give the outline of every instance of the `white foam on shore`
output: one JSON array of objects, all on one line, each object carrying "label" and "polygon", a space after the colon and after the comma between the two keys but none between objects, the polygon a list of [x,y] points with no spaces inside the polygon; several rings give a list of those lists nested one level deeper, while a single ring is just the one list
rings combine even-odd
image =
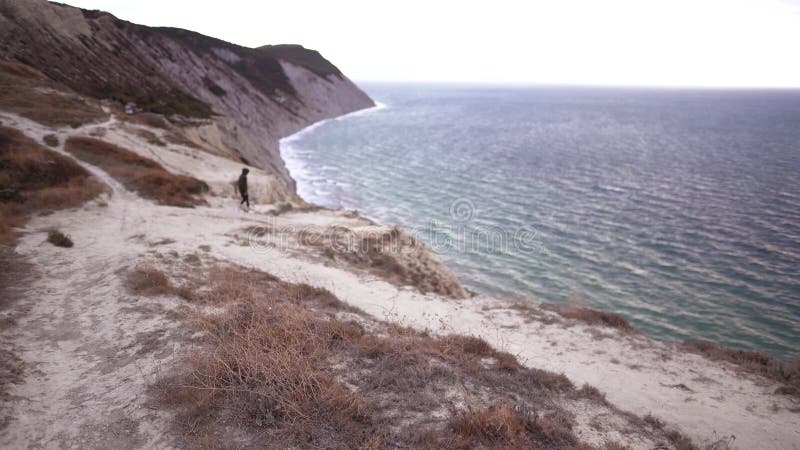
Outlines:
[{"label": "white foam on shore", "polygon": [[324,196],[320,195],[320,190],[314,187],[311,180],[315,179],[320,180],[321,178],[316,176],[304,161],[300,150],[292,144],[326,123],[335,120],[341,120],[373,113],[389,107],[384,103],[375,100],[375,106],[345,114],[337,117],[321,120],[306,127],[293,134],[279,140],[279,149],[281,157],[290,175],[295,181],[297,185],[297,194],[306,201],[326,206],[333,207],[328,200]]}]

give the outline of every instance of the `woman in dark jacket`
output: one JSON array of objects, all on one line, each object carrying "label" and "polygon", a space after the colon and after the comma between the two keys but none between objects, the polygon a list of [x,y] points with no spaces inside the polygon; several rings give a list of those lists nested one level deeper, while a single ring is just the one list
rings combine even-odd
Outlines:
[{"label": "woman in dark jacket", "polygon": [[250,207],[249,199],[247,181],[247,175],[250,171],[246,168],[244,168],[238,180],[238,188],[241,198],[240,204],[246,204],[248,211]]}]

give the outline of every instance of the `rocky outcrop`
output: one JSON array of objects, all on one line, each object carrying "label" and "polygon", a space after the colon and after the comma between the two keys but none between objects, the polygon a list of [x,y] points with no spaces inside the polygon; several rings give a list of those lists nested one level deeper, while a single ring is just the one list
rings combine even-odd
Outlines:
[{"label": "rocky outcrop", "polygon": [[292,190],[294,185],[279,155],[278,140],[317,121],[375,105],[371,99],[317,52],[294,45],[284,45],[247,48],[185,30],[170,28],[152,28],[123,21],[106,12],[84,10],[41,0],[0,0],[0,58],[21,63],[36,69],[52,80],[82,95],[97,99],[107,99],[122,104],[134,103],[138,109],[165,115],[185,128],[188,135],[205,136],[212,130],[218,146],[231,156],[275,174]]}]

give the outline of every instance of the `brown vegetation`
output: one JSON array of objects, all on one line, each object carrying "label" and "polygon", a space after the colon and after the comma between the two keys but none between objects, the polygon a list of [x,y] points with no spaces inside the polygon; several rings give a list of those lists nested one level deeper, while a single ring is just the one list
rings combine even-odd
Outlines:
[{"label": "brown vegetation", "polygon": [[49,230],[47,241],[51,243],[56,246],[68,248],[72,248],[74,244],[70,237],[58,230]]},{"label": "brown vegetation", "polygon": [[6,61],[0,61],[0,108],[19,114],[34,121],[50,126],[69,126],[76,127],[86,123],[105,119],[107,116],[95,102],[89,101],[72,92],[66,87],[54,82],[35,69],[18,62]]},{"label": "brown vegetation", "polygon": [[711,360],[724,361],[735,365],[749,372],[754,373],[784,384],[784,386],[778,389],[778,393],[800,396],[800,359],[789,362],[777,359],[756,351],[726,348],[708,341],[696,340],[698,341],[687,341],[682,344],[682,348],[690,352],[699,354]]},{"label": "brown vegetation", "polygon": [[82,160],[100,167],[128,188],[147,198],[155,200],[164,205],[191,207],[205,203],[201,195],[209,190],[208,184],[189,176],[179,175],[171,173],[158,163],[152,160],[141,156],[131,151],[98,139],[80,136],[81,137],[71,137],[66,141],[65,150],[73,154]]},{"label": "brown vegetation", "polygon": [[184,287],[177,287],[172,284],[164,272],[152,266],[145,265],[136,267],[127,274],[127,284],[129,289],[133,292],[140,295],[176,295],[185,299],[190,300],[194,299],[194,292]]},{"label": "brown vegetation", "polygon": [[127,278],[128,286],[132,292],[141,295],[165,295],[173,293],[173,287],[164,272],[149,266],[137,267],[128,274]]},{"label": "brown vegetation", "polygon": [[[302,284],[288,284],[260,271],[225,266],[197,276],[190,301],[214,305],[219,313],[210,314],[199,311],[190,319],[203,337],[203,350],[188,352],[180,367],[153,386],[159,403],[175,409],[178,415],[176,424],[191,446],[219,447],[322,448],[534,448],[571,449],[580,443],[573,432],[574,418],[559,405],[562,400],[580,397],[580,393],[565,376],[521,366],[513,355],[495,350],[481,338],[455,335],[435,336],[378,321],[343,303],[326,290]],[[130,286],[162,289],[170,284],[165,276],[151,274]]]},{"label": "brown vegetation", "polygon": [[450,424],[459,442],[453,447],[460,448],[472,448],[477,443],[490,448],[505,448],[509,449],[530,448],[571,448],[578,443],[572,431],[569,418],[559,414],[541,415],[526,408],[515,408],[505,403],[484,408],[470,409],[456,413]]},{"label": "brown vegetation", "polygon": [[592,325],[600,325],[619,329],[626,332],[634,332],[638,331],[621,315],[592,309],[570,303],[563,305],[548,303],[543,303],[542,308],[548,310],[553,311],[566,318],[580,321]]},{"label": "brown vegetation", "polygon": [[48,134],[43,137],[43,142],[50,147],[57,147],[59,144],[59,140],[57,136],[53,134]]},{"label": "brown vegetation", "polygon": [[5,243],[11,242],[15,236],[12,229],[23,225],[32,212],[44,209],[59,209],[77,206],[103,192],[105,187],[71,159],[47,149],[14,129],[0,126],[0,242]]}]

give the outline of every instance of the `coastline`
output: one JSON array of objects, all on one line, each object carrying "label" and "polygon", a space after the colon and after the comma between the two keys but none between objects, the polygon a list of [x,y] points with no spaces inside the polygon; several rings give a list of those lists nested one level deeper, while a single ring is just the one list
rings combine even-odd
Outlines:
[{"label": "coastline", "polygon": [[[422,292],[413,286],[392,283],[304,242],[305,230],[325,235],[329,230],[392,231],[344,211],[312,209],[281,210],[281,204],[259,205],[251,215],[230,209],[231,193],[209,198],[209,205],[190,209],[162,206],[122,191],[106,199],[78,208],[33,218],[17,250],[42,272],[70,275],[40,278],[20,300],[20,305],[39,305],[20,321],[14,340],[23,361],[34,363],[42,359],[35,323],[58,325],[60,319],[51,315],[52,308],[77,302],[86,307],[66,309],[61,317],[70,321],[91,321],[98,301],[109,326],[122,320],[129,329],[146,319],[148,329],[165,326],[160,316],[133,317],[126,309],[130,301],[120,276],[133,265],[151,264],[180,277],[196,271],[195,260],[208,267],[223,262],[265,272],[285,281],[327,289],[343,302],[361,310],[375,319],[436,335],[457,334],[482,338],[495,348],[515,356],[526,367],[562,373],[574,384],[595,386],[600,397],[616,410],[599,412],[580,401],[569,406],[579,438],[599,446],[606,439],[622,440],[636,449],[649,449],[654,445],[640,434],[628,435],[620,421],[630,413],[682,431],[700,445],[744,449],[797,449],[800,442],[800,411],[793,396],[779,393],[780,383],[740,370],[735,366],[686,352],[674,344],[659,342],[642,335],[562,317],[539,307],[484,295],[458,299]],[[240,163],[180,147],[160,147],[130,133],[122,123],[106,127],[104,138],[150,158],[157,156],[168,170],[200,176],[213,167],[215,173],[237,173]],[[155,353],[139,365],[140,358],[123,359],[100,379],[93,376],[89,393],[103,399],[120,377],[133,377],[137,382],[108,400],[113,405],[124,399],[136,408],[149,381],[156,378],[161,364]],[[43,367],[43,374],[28,376],[23,384],[12,386],[9,394],[29,398],[50,396],[58,400],[53,411],[69,409],[75,400],[63,393],[42,391],[40,377],[80,379],[85,358],[99,358],[79,352]],[[30,419],[7,438],[10,445],[36,431],[25,425],[53,421],[65,427],[79,419],[72,413],[55,418],[46,411],[25,411],[25,403],[16,405],[14,413]],[[42,246],[43,234],[56,227],[73,238],[81,258],[52,246]],[[38,141],[52,130],[17,117],[7,117],[8,122]],[[183,316],[181,299],[161,296],[155,300],[157,307]],[[88,333],[68,337],[70,348],[89,348],[96,337]],[[133,351],[146,344],[137,333],[129,332],[122,343]],[[96,280],[95,272],[108,275],[87,291],[75,280]],[[153,440],[163,436],[163,418],[151,431]],[[175,348],[175,337],[167,337],[159,344]],[[56,131],[62,136],[75,131],[67,129]],[[121,300],[107,302],[108,295]],[[97,131],[90,126],[81,133]]]},{"label": "coastline", "polygon": [[[389,107],[388,105],[375,100],[375,106],[355,111],[339,116],[321,120],[314,123],[290,135],[280,139],[278,143],[279,152],[290,177],[295,181],[298,196],[309,203],[329,207],[324,199],[313,192],[312,184],[309,180],[314,178],[304,162],[297,155],[297,150],[292,147],[292,143],[327,123],[353,117],[374,113]],[[342,209],[348,208],[348,205],[342,205]]]},{"label": "coastline", "polygon": [[[586,245],[581,248],[580,240],[574,239],[559,240],[557,234],[563,231],[559,229],[554,235],[547,236],[547,225],[542,225],[545,230],[542,242],[548,244],[553,243],[555,254],[563,250],[562,255],[556,255],[562,261],[571,254],[581,256],[584,249],[591,257],[585,258],[595,265],[582,267],[583,268],[597,269],[597,261],[609,262],[613,269],[606,272],[598,270],[586,273],[599,274],[597,278],[591,278],[587,284],[606,285],[610,286],[607,290],[593,295],[587,291],[581,278],[564,276],[566,272],[561,268],[569,265],[553,263],[553,259],[548,260],[544,257],[529,260],[543,262],[530,264],[514,262],[512,266],[503,266],[503,270],[517,278],[523,286],[520,296],[524,296],[528,292],[538,292],[542,301],[558,303],[572,297],[583,297],[583,304],[608,311],[622,313],[655,338],[668,342],[682,342],[686,340],[708,340],[726,347],[763,352],[781,360],[791,360],[796,354],[796,345],[792,342],[791,331],[796,327],[785,325],[787,319],[768,321],[770,314],[764,313],[759,314],[753,313],[753,322],[749,322],[738,313],[747,314],[746,307],[728,307],[726,302],[708,299],[721,292],[712,291],[707,295],[696,295],[694,290],[686,289],[684,282],[688,284],[697,282],[697,277],[691,274],[714,274],[715,268],[707,268],[692,266],[685,270],[689,275],[679,274],[670,279],[668,273],[659,279],[662,262],[665,272],[669,271],[675,264],[679,265],[680,259],[660,259],[663,255],[645,243],[630,241],[633,256],[628,254],[629,259],[612,257],[619,253],[611,253],[611,257],[602,258],[594,256],[598,247]],[[335,208],[350,209],[357,209],[363,213],[362,208],[372,212],[375,217],[368,218],[380,223],[402,223],[407,230],[421,229],[421,222],[413,214],[409,214],[408,203],[402,204],[402,196],[393,196],[393,189],[373,187],[380,186],[380,179],[377,184],[375,178],[387,172],[374,169],[364,169],[363,163],[368,160],[369,154],[374,151],[377,158],[391,158],[384,152],[379,152],[381,146],[396,148],[402,148],[402,135],[390,143],[385,144],[379,140],[385,136],[392,136],[391,131],[369,140],[354,139],[353,142],[370,144],[359,148],[368,149],[360,153],[356,150],[353,162],[347,159],[346,145],[350,138],[339,139],[348,129],[347,125],[341,124],[325,130],[320,136],[330,134],[338,139],[335,144],[332,148],[332,158],[320,157],[325,151],[325,142],[319,138],[315,137],[308,141],[317,146],[318,153],[306,155],[307,160],[324,168],[330,179],[326,182],[319,183],[316,178],[317,171],[303,162],[302,153],[293,153],[290,164],[303,171],[298,178],[306,181],[298,181],[299,187],[310,201]],[[459,268],[459,274],[465,277],[465,284],[485,294],[503,296],[503,279],[490,280],[494,273],[490,271],[476,273],[476,269],[481,270],[479,261],[471,255],[454,255],[448,256],[441,253],[447,259],[451,267]],[[633,198],[636,194],[610,184],[607,186],[601,183],[595,185],[594,189]],[[366,120],[357,123],[354,129],[365,131],[365,135],[374,136],[367,128],[374,123]],[[384,205],[391,205],[399,208],[405,206],[404,213],[386,215]],[[403,184],[396,177],[391,180],[390,186],[402,186],[405,192],[413,192],[409,185]],[[547,276],[525,278],[526,274],[520,274],[520,269],[531,269],[527,273],[541,273]],[[566,279],[568,287],[578,286],[574,290],[541,288],[549,283],[563,289]],[[427,184],[420,192],[419,196],[431,195],[435,198],[436,191],[432,191]],[[722,320],[717,318],[729,317],[738,323],[738,327],[730,327]],[[473,286],[471,280],[488,280],[489,287]],[[771,316],[784,318],[791,317],[791,310],[784,309],[779,310],[784,314],[774,314]],[[352,180],[357,173],[363,174],[359,178],[366,180],[363,187]],[[747,307],[756,308],[764,302],[758,297],[752,304],[744,303]],[[703,256],[702,251],[687,255],[681,254],[683,258],[698,258]],[[354,190],[365,194],[349,195],[346,191],[351,185],[356,186]],[[729,303],[733,305],[739,305],[742,299],[734,296]],[[729,281],[728,278],[716,278],[713,280],[719,284]],[[634,223],[626,229],[635,232],[637,223]],[[622,289],[626,281],[631,281],[629,290]],[[398,197],[397,203],[376,200],[394,199]],[[470,193],[470,200],[481,200],[473,196],[480,194]],[[436,219],[445,223],[447,219],[439,215]],[[727,257],[736,253],[725,253],[720,249],[721,254]],[[681,281],[672,285],[665,284],[671,280]],[[436,201],[435,206],[441,210],[441,201]],[[549,263],[555,270],[544,270]],[[471,192],[467,190],[453,188],[457,192]],[[463,266],[458,258],[468,259]],[[433,242],[433,239],[422,239],[427,242]],[[708,313],[703,313],[702,308],[707,308]],[[401,222],[398,217],[409,219]],[[343,173],[337,178],[337,170]],[[501,287],[495,291],[492,285]],[[396,115],[400,108],[391,112]],[[491,270],[499,266],[490,265]],[[427,175],[424,180],[433,179]],[[513,291],[513,285],[506,290]],[[599,244],[596,240],[588,243]],[[590,220],[590,215],[582,220]],[[574,261],[580,262],[579,258],[575,257]],[[515,223],[534,223],[529,221]],[[612,295],[619,292],[617,298]],[[423,204],[418,199],[416,204]],[[321,187],[326,190],[317,191]],[[611,209],[605,208],[613,212],[613,204]],[[329,190],[324,186],[331,186]],[[626,236],[623,232],[619,236]],[[710,255],[716,254],[712,250]],[[657,264],[650,264],[653,260]],[[333,196],[327,193],[334,192]],[[591,226],[585,229],[592,230]],[[680,246],[685,244],[682,240]],[[768,327],[774,324],[774,328]],[[338,183],[341,179],[343,184]],[[730,286],[736,285],[731,282]],[[402,119],[407,118],[401,115]]]}]

